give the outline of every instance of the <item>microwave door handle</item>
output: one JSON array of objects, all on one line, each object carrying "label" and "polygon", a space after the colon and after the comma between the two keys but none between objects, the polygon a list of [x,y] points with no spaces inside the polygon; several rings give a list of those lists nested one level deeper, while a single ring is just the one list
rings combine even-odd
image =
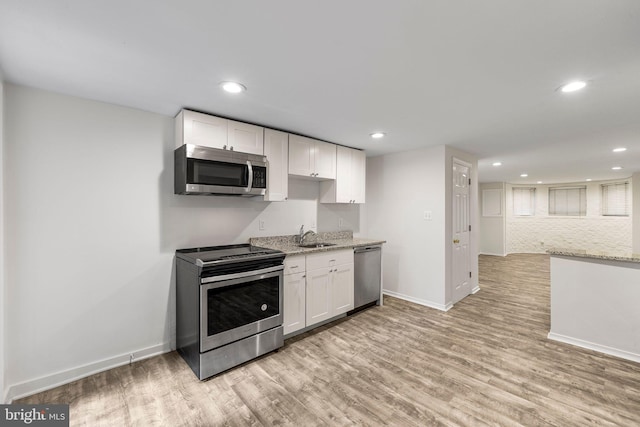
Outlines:
[{"label": "microwave door handle", "polygon": [[248,160],[247,159],[248,175],[248,185],[246,189],[245,188],[245,192],[249,193],[252,189],[253,177],[253,171],[251,162]]}]

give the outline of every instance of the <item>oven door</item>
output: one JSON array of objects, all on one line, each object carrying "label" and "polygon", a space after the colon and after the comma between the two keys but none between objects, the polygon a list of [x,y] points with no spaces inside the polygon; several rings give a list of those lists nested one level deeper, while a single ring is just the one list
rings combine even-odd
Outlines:
[{"label": "oven door", "polygon": [[203,278],[201,286],[200,305],[200,351],[204,352],[278,326],[282,325],[283,321],[282,309],[283,297],[283,265],[270,267],[255,271],[243,272]]}]

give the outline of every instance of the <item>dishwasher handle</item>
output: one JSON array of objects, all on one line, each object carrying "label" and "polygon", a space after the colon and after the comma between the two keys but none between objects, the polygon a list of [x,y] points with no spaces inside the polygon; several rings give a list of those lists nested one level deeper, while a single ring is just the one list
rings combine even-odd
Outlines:
[{"label": "dishwasher handle", "polygon": [[382,247],[378,246],[372,246],[370,247],[362,247],[354,248],[354,253],[358,253],[374,251],[380,251]]}]

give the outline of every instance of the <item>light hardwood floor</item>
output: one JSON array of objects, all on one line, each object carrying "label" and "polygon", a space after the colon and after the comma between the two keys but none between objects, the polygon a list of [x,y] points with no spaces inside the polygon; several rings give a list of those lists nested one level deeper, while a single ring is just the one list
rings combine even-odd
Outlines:
[{"label": "light hardwood floor", "polygon": [[549,258],[545,255],[511,255],[505,258],[480,256],[480,292],[463,300],[447,313],[387,297],[384,307],[376,307],[285,342],[285,348],[201,383],[175,352],[107,371],[21,400],[25,403],[70,403],[71,425],[110,426],[145,425],[189,426],[246,425],[398,425],[405,426],[444,425],[474,425],[640,426],[640,364],[548,340],[549,322]]}]

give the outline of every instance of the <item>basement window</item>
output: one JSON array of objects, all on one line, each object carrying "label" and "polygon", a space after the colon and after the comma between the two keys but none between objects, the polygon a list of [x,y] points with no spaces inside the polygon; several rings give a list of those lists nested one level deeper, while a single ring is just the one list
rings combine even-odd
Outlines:
[{"label": "basement window", "polygon": [[616,183],[601,184],[602,206],[602,216],[629,216],[630,207],[629,186],[629,182],[620,182]]},{"label": "basement window", "polygon": [[557,187],[549,188],[549,215],[558,216],[586,216],[586,186],[577,186],[575,187]]},{"label": "basement window", "polygon": [[513,201],[513,214],[516,216],[534,216],[535,212],[535,187],[512,187]]}]

